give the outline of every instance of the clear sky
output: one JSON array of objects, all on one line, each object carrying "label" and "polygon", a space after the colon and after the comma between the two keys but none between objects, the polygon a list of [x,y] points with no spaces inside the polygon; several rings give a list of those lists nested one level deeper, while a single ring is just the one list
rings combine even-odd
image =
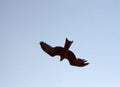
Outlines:
[{"label": "clear sky", "polygon": [[[0,87],[119,87],[120,85],[120,0],[0,0]],[[63,46],[65,41],[66,36],[70,40],[74,41],[70,49],[75,53],[77,57],[83,58],[87,59],[90,63],[88,66],[80,68],[78,67],[70,66],[68,60],[59,61],[60,58],[58,56],[54,57],[51,57],[48,55],[40,48],[39,43],[40,41],[44,41],[53,46]]]}]

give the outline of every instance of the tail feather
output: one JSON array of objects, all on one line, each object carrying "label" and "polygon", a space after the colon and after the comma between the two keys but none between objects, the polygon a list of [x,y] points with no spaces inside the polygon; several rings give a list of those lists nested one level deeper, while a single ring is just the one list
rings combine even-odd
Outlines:
[{"label": "tail feather", "polygon": [[66,39],[64,47],[65,49],[69,50],[70,47],[73,42],[74,41],[69,41],[66,37]]}]

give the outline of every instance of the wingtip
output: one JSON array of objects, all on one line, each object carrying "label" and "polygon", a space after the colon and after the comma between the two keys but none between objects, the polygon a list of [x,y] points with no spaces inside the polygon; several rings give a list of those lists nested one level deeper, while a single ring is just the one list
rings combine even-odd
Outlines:
[{"label": "wingtip", "polygon": [[40,46],[43,42],[41,41],[39,42]]},{"label": "wingtip", "polygon": [[39,44],[42,45],[46,42],[40,41]]},{"label": "wingtip", "polygon": [[78,58],[76,61],[76,66],[81,67],[83,67],[89,64],[87,61],[88,60]]}]

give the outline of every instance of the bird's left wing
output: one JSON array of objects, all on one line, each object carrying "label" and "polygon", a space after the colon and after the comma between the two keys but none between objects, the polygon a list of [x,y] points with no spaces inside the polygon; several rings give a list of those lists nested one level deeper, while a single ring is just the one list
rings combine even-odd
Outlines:
[{"label": "bird's left wing", "polygon": [[40,45],[42,49],[43,50],[48,54],[53,57],[53,56],[60,55],[62,53],[63,49],[62,47],[53,47],[42,41],[41,43],[40,41]]}]

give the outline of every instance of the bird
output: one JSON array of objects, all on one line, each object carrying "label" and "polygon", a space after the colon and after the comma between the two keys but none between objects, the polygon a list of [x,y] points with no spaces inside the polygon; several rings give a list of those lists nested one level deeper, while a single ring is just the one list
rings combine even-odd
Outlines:
[{"label": "bird", "polygon": [[57,56],[57,55],[60,56],[60,61],[64,60],[62,59],[67,59],[68,60],[70,65],[79,67],[83,67],[89,64],[87,61],[87,60],[79,58],[76,58],[75,54],[70,50],[69,49],[71,45],[73,42],[74,41],[69,41],[68,38],[66,38],[64,47],[58,46],[53,47],[45,42],[43,41],[40,42],[40,47],[41,45],[42,50],[52,57]]}]

